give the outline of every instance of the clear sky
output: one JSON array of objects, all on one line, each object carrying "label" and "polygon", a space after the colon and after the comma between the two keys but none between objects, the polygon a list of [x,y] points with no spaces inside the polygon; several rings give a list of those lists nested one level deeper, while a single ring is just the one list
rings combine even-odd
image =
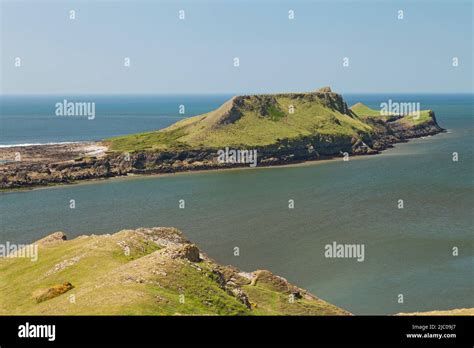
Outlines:
[{"label": "clear sky", "polygon": [[[340,93],[391,92],[397,93],[438,92],[473,92],[473,2],[469,0],[423,1],[307,1],[303,0],[281,1],[198,1],[9,1],[1,0],[1,94],[31,94],[226,93],[264,93],[298,91],[308,91],[328,85]],[[69,20],[69,10],[76,10],[76,20]],[[295,19],[288,20],[288,10],[295,10]],[[130,57],[131,67],[123,67],[125,57]],[[453,57],[459,57],[459,67],[452,67]],[[234,56],[241,60],[238,69],[233,66]],[[15,57],[21,57],[21,67],[15,67]],[[343,67],[343,57],[349,57],[349,67]],[[180,9],[185,11],[185,21],[178,18]],[[403,10],[403,19],[398,19],[398,10]]]}]

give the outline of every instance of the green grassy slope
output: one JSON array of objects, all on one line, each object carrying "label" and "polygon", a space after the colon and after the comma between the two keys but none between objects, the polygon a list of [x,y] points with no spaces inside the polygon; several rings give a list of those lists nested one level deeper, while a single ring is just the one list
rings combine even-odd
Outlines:
[{"label": "green grassy slope", "polygon": [[[420,115],[407,115],[401,118],[399,121],[400,122],[407,125],[407,126],[421,124],[432,120],[433,112],[430,110],[420,110]],[[358,103],[351,107],[351,110],[356,114],[363,119],[363,118],[368,117],[378,117],[386,119],[391,116],[396,116],[394,115],[382,115],[380,110],[372,109],[366,105],[362,103]]]},{"label": "green grassy slope", "polygon": [[[376,117],[385,121],[395,115],[381,116],[380,111],[372,109],[359,102],[350,109],[339,94],[333,93],[328,87],[311,93],[294,93],[267,95],[238,96],[232,98],[216,110],[180,121],[162,130],[116,137],[106,140],[111,151],[131,152],[148,150],[153,151],[171,151],[187,149],[217,149],[225,147],[256,147],[276,144],[281,140],[291,140],[316,134],[356,138],[371,135],[376,131],[368,118]],[[397,120],[402,126],[414,126],[433,120],[433,112],[424,109],[418,117],[409,115]]]},{"label": "green grassy slope", "polygon": [[[112,235],[84,236],[68,241],[61,240],[63,234],[57,233],[38,242],[39,248],[38,261],[34,262],[25,258],[0,258],[0,315],[107,315],[281,315],[306,314],[310,315],[345,314],[349,313],[311,295],[267,271],[243,273],[231,267],[220,266],[203,254],[200,260],[196,258],[200,250],[184,238],[180,231],[172,228],[155,228],[151,229],[125,230]],[[36,298],[59,284],[72,283],[73,289],[39,303]],[[287,298],[292,292],[298,295],[292,304]]]},{"label": "green grassy slope", "polygon": [[117,137],[108,140],[111,150],[120,151],[159,150],[170,150],[184,148],[221,148],[227,146],[261,146],[274,144],[280,139],[292,139],[317,133],[336,135],[355,135],[361,132],[368,132],[372,127],[350,113],[339,95],[331,92],[307,93],[247,96],[234,97],[215,111],[180,121],[163,130]]},{"label": "green grassy slope", "polygon": [[365,117],[376,117],[381,116],[380,110],[375,110],[370,108],[364,104],[359,102],[351,107],[351,110],[355,112],[358,116]]}]

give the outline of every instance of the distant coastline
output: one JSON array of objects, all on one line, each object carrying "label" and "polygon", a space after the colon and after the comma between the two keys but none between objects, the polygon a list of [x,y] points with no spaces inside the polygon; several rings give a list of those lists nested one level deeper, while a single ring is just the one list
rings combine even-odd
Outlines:
[{"label": "distant coastline", "polygon": [[77,142],[57,142],[37,143],[31,143],[11,144],[3,144],[5,145],[0,144],[0,148],[23,148],[31,146],[43,146],[56,145],[71,144],[75,144],[86,143],[86,141],[83,142],[79,141]]}]

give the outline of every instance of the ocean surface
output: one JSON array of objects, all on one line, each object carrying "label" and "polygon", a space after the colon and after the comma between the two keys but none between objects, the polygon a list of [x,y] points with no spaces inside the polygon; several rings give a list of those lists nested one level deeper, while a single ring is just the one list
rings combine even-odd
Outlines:
[{"label": "ocean surface", "polygon": [[[339,160],[275,168],[263,168],[183,174],[155,177],[123,178],[83,184],[0,194],[0,243],[32,242],[54,231],[65,231],[70,238],[83,234],[112,233],[121,229],[145,226],[174,226],[180,229],[203,250],[220,263],[236,265],[244,270],[268,269],[324,299],[357,314],[383,314],[474,307],[474,170],[474,120],[473,95],[343,95],[350,106],[359,100],[375,108],[387,100],[420,102],[422,109],[433,109],[440,125],[447,129],[447,133],[399,144],[380,155],[352,158],[347,162]],[[96,101],[96,120],[58,118],[54,113],[54,104],[64,97],[3,97],[0,119],[0,145],[90,140],[164,127],[181,118],[212,110],[230,96],[105,96],[89,98]],[[353,259],[331,259],[324,256],[325,244],[338,243],[364,244],[365,256],[363,263]],[[186,106],[185,116],[178,113],[180,103]],[[69,209],[69,199],[76,200],[76,209]],[[179,199],[185,199],[185,209],[178,209]],[[288,209],[289,199],[295,200],[295,209]],[[403,199],[404,209],[397,209],[398,199]],[[453,163],[452,152],[458,152],[459,160]],[[234,247],[240,248],[240,256],[234,256]],[[453,247],[459,248],[459,256],[453,256]],[[403,294],[404,303],[398,303],[398,294]]]},{"label": "ocean surface", "polygon": [[[0,146],[23,144],[40,144],[83,141],[100,140],[115,136],[164,128],[184,118],[204,113],[216,108],[232,96],[228,95],[186,95],[182,96],[174,95],[163,95],[155,96],[151,95],[119,96],[65,96],[0,96]],[[92,120],[85,116],[56,116],[56,103],[64,104],[64,99],[68,102],[86,102],[95,103],[95,116]],[[180,105],[184,106],[184,113],[180,113]]]}]

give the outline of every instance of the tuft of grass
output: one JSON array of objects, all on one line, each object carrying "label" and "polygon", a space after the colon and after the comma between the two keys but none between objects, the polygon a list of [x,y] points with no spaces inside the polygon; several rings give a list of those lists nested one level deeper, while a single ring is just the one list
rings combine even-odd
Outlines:
[{"label": "tuft of grass", "polygon": [[70,290],[74,288],[72,284],[68,282],[64,282],[66,283],[56,285],[47,289],[42,290],[38,291],[37,295],[35,297],[36,301],[39,303],[53,298],[63,294]]},{"label": "tuft of grass", "polygon": [[286,116],[285,113],[275,106],[274,105],[270,105],[267,109],[269,115],[271,120],[274,121],[278,121],[284,117]]}]

